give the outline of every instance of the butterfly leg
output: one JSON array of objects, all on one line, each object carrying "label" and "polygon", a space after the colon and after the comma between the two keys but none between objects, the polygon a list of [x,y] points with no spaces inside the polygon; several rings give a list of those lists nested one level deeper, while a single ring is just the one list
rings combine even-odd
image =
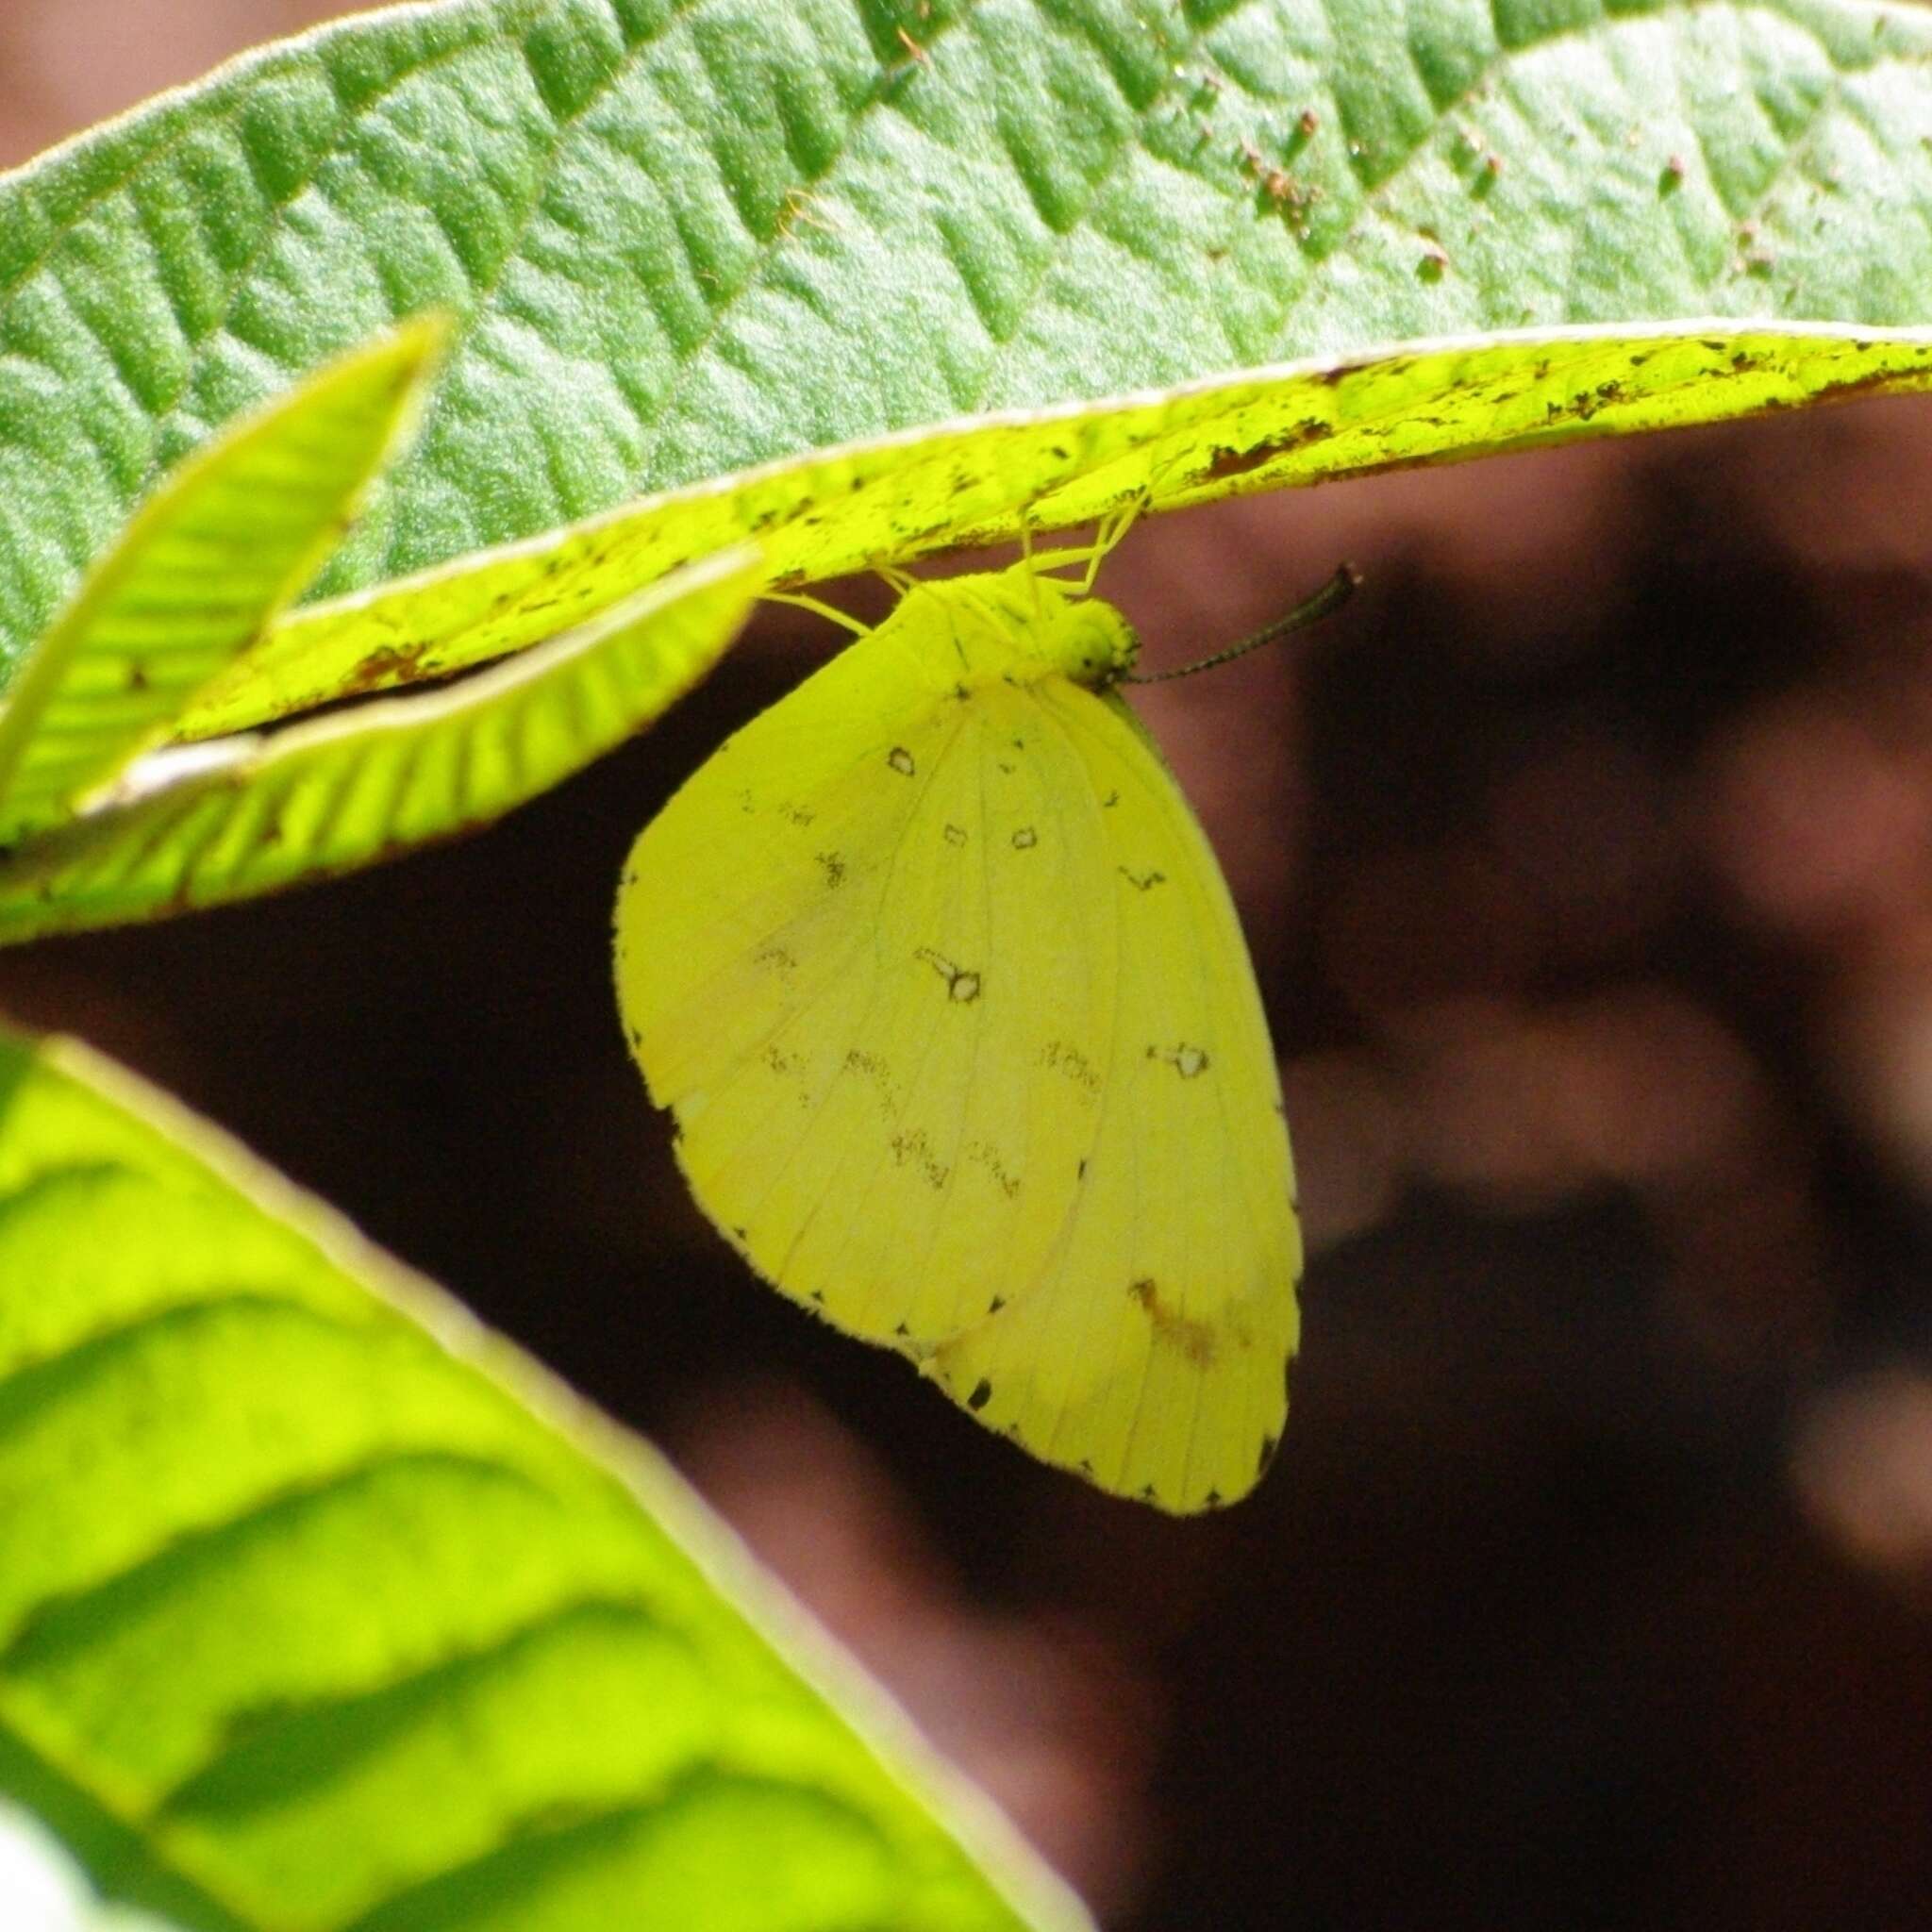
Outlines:
[{"label": "butterfly leg", "polygon": [[874,627],[823,601],[802,592],[767,591],[761,593],[762,600],[803,608],[829,621],[861,638],[869,635]]},{"label": "butterfly leg", "polygon": [[1084,567],[1079,594],[1091,594],[1101,564],[1124,538],[1147,506],[1144,491],[1116,511],[1099,521],[1091,542],[1042,552],[1032,551],[1029,527],[1023,525],[1021,534],[1024,558],[1035,574],[1066,567]]}]

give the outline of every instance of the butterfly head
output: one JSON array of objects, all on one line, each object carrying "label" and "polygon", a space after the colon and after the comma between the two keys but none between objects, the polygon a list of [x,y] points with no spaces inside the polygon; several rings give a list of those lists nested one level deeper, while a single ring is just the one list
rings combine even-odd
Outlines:
[{"label": "butterfly head", "polygon": [[[1095,691],[1107,691],[1130,675],[1137,658],[1138,639],[1121,611],[1074,583],[1021,564],[1007,571],[927,580],[909,589],[875,636],[894,636],[927,657],[932,668],[962,695],[976,686],[999,681],[1025,684],[1058,675]],[[941,639],[948,649],[932,649]]]},{"label": "butterfly head", "polygon": [[1108,690],[1131,675],[1138,654],[1138,639],[1127,620],[1115,607],[1088,593],[1084,587],[1022,564],[987,581],[1003,609],[1015,659],[1012,669],[1019,676],[1062,676],[1092,690]]},{"label": "butterfly head", "polygon": [[1108,690],[1130,675],[1138,655],[1138,638],[1123,614],[1113,606],[1092,596],[1071,597],[1046,612],[1037,633],[1038,653],[1051,670],[1092,690]]}]

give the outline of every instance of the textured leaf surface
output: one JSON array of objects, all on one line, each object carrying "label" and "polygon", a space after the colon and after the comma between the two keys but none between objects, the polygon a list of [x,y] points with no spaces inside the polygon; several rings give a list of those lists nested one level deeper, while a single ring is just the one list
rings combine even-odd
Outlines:
[{"label": "textured leaf surface", "polygon": [[1917,9],[1807,0],[1383,0],[1345,8],[1297,0],[455,0],[371,15],[265,53],[0,181],[0,658],[32,640],[150,478],[225,419],[398,314],[437,303],[464,318],[463,337],[417,450],[327,580],[337,592],[780,455],[964,414],[1080,400],[1385,341],[1515,326],[1721,314],[1907,324],[1932,311],[1932,22]]},{"label": "textured leaf surface", "polygon": [[170,475],[100,560],[26,661],[0,714],[0,844],[69,818],[79,796],[165,734],[191,696],[260,634],[274,611],[295,594],[339,541],[354,503],[392,445],[444,331],[416,324],[341,360],[188,460]]},{"label": "textured leaf surface", "polygon": [[1816,401],[1932,386],[1932,332],[1759,328],[1587,330],[1407,347],[1107,404],[967,423],[811,455],[660,496],[579,525],[358,596],[291,612],[256,652],[205,691],[178,724],[184,738],[234,730],[341,695],[451,671],[527,643],[596,610],[663,570],[719,544],[756,538],[776,581],[803,581],[914,557],[947,544],[986,541],[1096,518],[1132,502],[1165,509],[1237,493],[1612,434],[1704,423]]},{"label": "textured leaf surface", "polygon": [[[849,1670],[807,1638],[662,1466],[207,1129],[74,1045],[0,1041],[0,1792],[50,1820],[108,1895],[163,1912],[192,1932],[606,1931],[612,1926],[962,1929],[1084,1924],[1059,1889],[943,1780]],[[890,1742],[881,1757],[802,1675],[797,1659]],[[726,1599],[726,1587],[787,1637],[783,1653]]]},{"label": "textured leaf surface", "polygon": [[659,715],[708,671],[742,625],[762,577],[756,558],[739,551],[689,567],[515,661],[443,692],[388,700],[289,729],[265,741],[242,736],[142,760],[97,808],[0,861],[0,942],[210,906],[346,870],[486,824],[582,769]]}]

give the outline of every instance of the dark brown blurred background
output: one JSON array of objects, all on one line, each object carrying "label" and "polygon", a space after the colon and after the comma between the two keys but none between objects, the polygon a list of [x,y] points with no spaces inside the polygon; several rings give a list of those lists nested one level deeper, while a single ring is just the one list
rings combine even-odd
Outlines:
[{"label": "dark brown blurred background", "polygon": [[[92,1039],[199,1104],[668,1450],[1120,1927],[1851,1932],[1932,1924],[1932,399],[1400,477],[1164,520],[1138,530],[1102,579],[1171,664],[1259,625],[1351,556],[1369,582],[1346,613],[1299,648],[1152,693],[1146,705],[1235,881],[1282,1050],[1313,1250],[1290,1439],[1259,1495],[1223,1518],[1174,1524],[1087,1491],[992,1441],[885,1356],[838,1339],[753,1283],[684,1197],[613,1020],[606,934],[617,867],[635,830],[727,728],[779,694],[828,642],[778,612],[665,727],[478,841],[263,907],[0,957],[0,1008]],[[0,158],[9,160],[260,38],[341,9],[302,0],[0,0]]]}]

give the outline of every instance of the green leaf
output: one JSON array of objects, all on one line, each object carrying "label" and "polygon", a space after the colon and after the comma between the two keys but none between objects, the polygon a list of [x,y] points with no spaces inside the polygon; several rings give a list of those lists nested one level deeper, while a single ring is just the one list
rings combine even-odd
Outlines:
[{"label": "green leaf", "polygon": [[739,550],[682,569],[515,661],[442,692],[389,700],[290,728],[267,740],[239,736],[152,757],[134,765],[120,787],[85,814],[0,859],[0,942],[208,907],[343,871],[482,825],[573,774],[652,721],[705,675],[737,635],[763,577],[756,554]]},{"label": "green leaf", "polygon": [[204,1125],[73,1043],[0,1041],[0,1792],[52,1821],[107,1896],[165,1913],[190,1931],[564,1932],[638,1925],[933,1931],[1083,1924],[1078,1909],[761,1578],[658,1460]]},{"label": "green leaf", "polygon": [[225,420],[394,316],[441,305],[461,318],[461,339],[419,444],[325,579],[340,593],[665,490],[826,444],[981,411],[1037,408],[1390,341],[1532,325],[1722,316],[1911,324],[1932,309],[1932,19],[1843,0],[454,0],[371,14],[261,53],[0,180],[0,661],[32,641],[150,479]]},{"label": "green leaf", "polygon": [[458,670],[581,620],[665,569],[714,546],[756,538],[775,581],[793,583],[913,558],[950,543],[979,543],[1094,519],[1134,502],[1160,510],[1259,490],[1797,407],[1806,403],[1932,387],[1932,332],[1711,325],[1689,333],[1679,327],[1576,329],[1401,347],[1108,403],[958,424],[798,458],[661,495],[577,525],[356,596],[291,612],[251,655],[208,687],[177,725],[183,739],[246,726],[340,696]]},{"label": "green leaf", "polygon": [[192,696],[261,633],[272,614],[298,591],[339,541],[355,504],[408,422],[426,370],[445,339],[441,325],[418,323],[338,361],[180,466],[157,491],[98,562],[25,663],[0,715],[0,844],[70,818],[82,795],[165,735]]},{"label": "green leaf", "polygon": [[0,1899],[9,1909],[8,1924],[20,1932],[172,1932],[159,1920],[102,1906],[83,1876],[56,1840],[29,1816],[10,1807],[0,1805]]}]

